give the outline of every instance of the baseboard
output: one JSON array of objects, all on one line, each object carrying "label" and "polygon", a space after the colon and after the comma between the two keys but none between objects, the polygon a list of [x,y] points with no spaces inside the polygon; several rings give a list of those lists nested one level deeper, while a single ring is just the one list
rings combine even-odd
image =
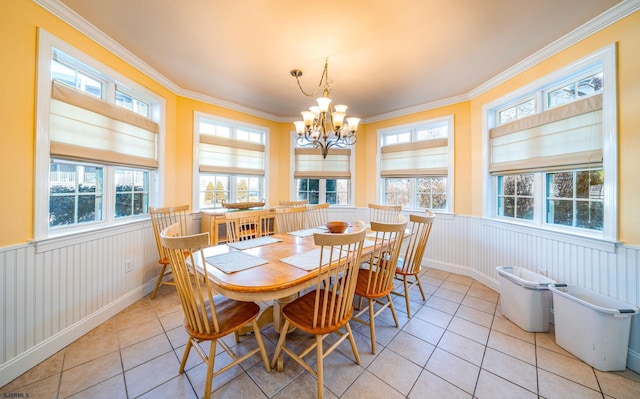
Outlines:
[{"label": "baseboard", "polygon": [[499,293],[499,282],[488,277],[472,269],[471,268],[444,262],[440,262],[426,259],[422,263],[423,266],[426,267],[434,268],[448,272],[467,276],[472,278]]},{"label": "baseboard", "polygon": [[627,367],[637,373],[640,373],[640,352],[637,352],[631,349],[629,349],[627,355]]},{"label": "baseboard", "polygon": [[155,278],[150,281],[112,302],[106,306],[72,325],[53,336],[43,341],[0,366],[0,388],[56,353],[118,313],[152,291],[155,283]]}]

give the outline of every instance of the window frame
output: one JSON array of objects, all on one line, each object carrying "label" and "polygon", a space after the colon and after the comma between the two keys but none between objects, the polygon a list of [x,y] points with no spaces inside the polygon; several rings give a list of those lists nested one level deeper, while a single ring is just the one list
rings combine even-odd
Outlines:
[{"label": "window frame", "polygon": [[[164,176],[164,148],[166,103],[164,99],[149,90],[39,27],[38,32],[38,57],[37,62],[35,144],[34,193],[34,240],[38,241],[60,236],[84,232],[148,219],[148,214],[137,215],[115,218],[115,169],[127,169],[149,171],[149,206],[156,206],[163,201],[163,185],[160,176]],[[101,100],[115,105],[115,84],[127,86],[139,98],[149,101],[149,118],[158,123],[159,129],[156,146],[158,169],[149,169],[111,165],[97,161],[86,162],[61,160],[70,164],[79,165],[86,164],[103,168],[103,220],[53,228],[49,227],[49,164],[55,158],[50,156],[49,124],[52,78],[51,66],[55,48],[77,62],[69,66],[67,61],[61,63],[103,83]]]},{"label": "window frame", "polygon": [[[447,135],[448,163],[446,176],[422,176],[425,177],[445,177],[447,182],[446,197],[446,207],[443,209],[432,209],[433,213],[450,214],[454,214],[454,168],[455,162],[454,145],[455,127],[453,114],[448,116],[440,117],[381,129],[377,131],[377,153],[376,176],[376,192],[379,203],[386,204],[385,187],[385,182],[387,178],[381,176],[381,167],[382,147],[387,137],[396,134],[404,134],[409,131],[411,134],[411,142],[420,141],[426,141],[417,139],[418,131],[446,123],[448,128]],[[419,211],[424,209],[417,207],[418,203],[418,195],[417,180],[421,176],[405,177],[411,180],[410,194],[411,200],[408,208],[403,208],[403,211]]]},{"label": "window frame", "polygon": [[[617,104],[617,82],[616,45],[613,43],[530,83],[506,95],[484,105],[482,114],[483,144],[483,217],[520,225],[524,225],[542,229],[609,241],[617,242],[618,213],[617,198],[618,193]],[[490,161],[490,129],[498,125],[496,110],[501,109],[507,104],[513,104],[535,92],[545,101],[547,93],[574,81],[578,81],[583,77],[593,73],[596,69],[601,69],[603,73],[602,105],[603,153],[602,168],[605,174],[603,208],[603,230],[591,230],[546,223],[546,193],[545,184],[547,171],[534,172],[534,217],[532,221],[497,216],[497,176],[492,176],[489,171]],[[562,171],[573,171],[578,169],[562,169]]]},{"label": "window frame", "polygon": [[195,111],[194,114],[193,136],[194,140],[193,149],[193,170],[192,193],[192,208],[195,213],[203,209],[212,210],[222,208],[216,206],[206,207],[200,207],[200,175],[223,176],[229,176],[229,199],[236,197],[237,177],[252,177],[245,174],[229,174],[200,172],[199,168],[200,148],[200,120],[203,119],[213,122],[217,125],[225,125],[229,128],[231,137],[216,135],[211,136],[221,137],[251,143],[257,143],[252,140],[237,139],[237,130],[241,131],[246,130],[250,132],[259,132],[262,136],[262,145],[264,145],[264,176],[254,176],[262,178],[261,187],[263,198],[268,205],[269,201],[268,185],[269,177],[269,143],[270,129],[265,126],[261,126],[226,118],[211,114]]}]

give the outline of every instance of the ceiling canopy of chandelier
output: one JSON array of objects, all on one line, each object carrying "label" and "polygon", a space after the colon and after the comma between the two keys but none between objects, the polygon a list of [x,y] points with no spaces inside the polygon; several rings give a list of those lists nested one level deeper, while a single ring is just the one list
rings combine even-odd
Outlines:
[{"label": "ceiling canopy of chandelier", "polygon": [[348,106],[340,104],[333,106],[329,97],[330,91],[329,83],[333,83],[328,76],[328,59],[326,59],[323,72],[318,87],[311,93],[307,93],[302,87],[299,79],[302,75],[302,71],[297,69],[291,70],[290,74],[295,77],[299,88],[305,96],[314,97],[321,88],[324,95],[316,99],[318,105],[309,107],[308,111],[301,111],[303,120],[294,122],[298,136],[297,141],[299,145],[308,146],[321,149],[322,154],[325,159],[330,147],[346,148],[356,142],[355,134],[361,118],[354,117],[345,118]]}]

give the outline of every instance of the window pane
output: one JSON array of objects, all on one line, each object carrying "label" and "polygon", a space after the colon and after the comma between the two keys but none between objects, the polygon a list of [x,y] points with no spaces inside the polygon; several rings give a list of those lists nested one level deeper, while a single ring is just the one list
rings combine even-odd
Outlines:
[{"label": "window pane", "polygon": [[400,205],[403,207],[408,207],[410,202],[410,189],[411,179],[385,179],[384,183],[385,185],[385,204],[390,205]]},{"label": "window pane", "polygon": [[51,64],[52,80],[57,80],[66,84],[73,87],[76,87],[76,71],[69,67],[54,60],[53,60]]},{"label": "window pane", "polygon": [[222,200],[229,201],[229,176],[224,176],[208,175],[200,174],[200,208],[217,207],[222,207]]},{"label": "window pane", "polygon": [[307,199],[309,204],[319,204],[319,193],[320,179],[297,179],[297,198],[300,200]]},{"label": "window pane", "polygon": [[50,166],[49,183],[49,226],[54,227],[102,220],[102,191],[103,169],[84,165],[52,162]]},{"label": "window pane", "polygon": [[505,176],[501,177],[501,194],[504,195],[514,195],[515,193],[515,177],[510,175],[511,176]]},{"label": "window pane", "polygon": [[582,80],[578,81],[578,97],[586,96],[600,91],[602,90],[602,77],[603,75],[602,72],[599,73]]},{"label": "window pane", "polygon": [[416,135],[416,140],[425,140],[439,138],[444,138],[448,137],[448,124],[439,125],[433,126],[428,127],[417,130]]},{"label": "window pane", "polygon": [[603,202],[599,201],[578,201],[577,204],[576,227],[578,227],[596,230],[603,230]]},{"label": "window pane", "polygon": [[573,225],[573,201],[567,200],[547,200],[547,222],[555,224],[571,226]]},{"label": "window pane", "polygon": [[555,90],[549,93],[548,94],[548,106],[549,108],[560,105],[565,104],[574,100],[575,98],[575,84],[571,84],[566,86],[560,89]]},{"label": "window pane", "polygon": [[528,220],[532,220],[533,218],[534,206],[534,202],[533,198],[516,198],[516,218]]},{"label": "window pane", "polygon": [[556,173],[548,174],[548,193],[551,197],[560,198],[573,198],[573,172],[560,172]]},{"label": "window pane", "polygon": [[77,77],[76,87],[80,90],[99,98],[102,98],[102,83],[88,76],[78,72]]},{"label": "window pane", "polygon": [[341,205],[348,205],[349,183],[349,179],[325,179],[325,191],[326,195],[325,202],[330,204]]},{"label": "window pane", "polygon": [[536,110],[536,103],[535,99],[530,100],[518,105],[516,108],[516,118],[521,118],[530,115],[534,114]]},{"label": "window pane", "polygon": [[534,179],[533,174],[522,174],[517,176],[516,180],[517,194],[519,196],[533,196],[533,183]]},{"label": "window pane", "polygon": [[130,110],[133,111],[133,102],[132,97],[120,91],[116,91],[116,104],[122,107]]},{"label": "window pane", "polygon": [[518,175],[512,175],[498,176],[497,214],[500,216],[526,220],[533,220],[534,206],[534,200],[533,196],[534,190],[534,174],[520,174]]},{"label": "window pane", "polygon": [[507,109],[500,112],[499,113],[499,124],[503,124],[516,119],[516,107],[512,107]]},{"label": "window pane", "polygon": [[115,217],[118,218],[144,214],[148,213],[149,189],[149,172],[145,171],[121,169],[115,170]]},{"label": "window pane", "polygon": [[446,209],[446,177],[425,177],[416,179],[417,191],[417,208],[436,209]]}]

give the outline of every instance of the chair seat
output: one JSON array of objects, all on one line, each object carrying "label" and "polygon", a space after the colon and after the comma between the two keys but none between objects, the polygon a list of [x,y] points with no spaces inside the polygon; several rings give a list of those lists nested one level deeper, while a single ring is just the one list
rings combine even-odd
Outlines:
[{"label": "chair seat", "polygon": [[214,300],[220,332],[216,333],[213,325],[210,304],[206,303],[207,318],[210,324],[210,329],[211,333],[201,333],[190,328],[185,318],[184,326],[189,335],[197,339],[208,340],[216,339],[227,335],[241,327],[245,326],[257,317],[260,311],[260,306],[253,302],[243,302],[232,300],[221,295],[216,295]]},{"label": "chair seat", "polygon": [[387,296],[391,292],[393,288],[393,284],[389,284],[389,285],[386,289],[373,292],[369,289],[369,277],[370,273],[368,269],[361,268],[357,276],[357,279],[355,291],[355,295],[357,295],[369,299],[374,299],[381,298]]},{"label": "chair seat", "polygon": [[[283,307],[282,311],[285,318],[289,320],[291,324],[303,331],[311,334],[318,335],[328,334],[337,330],[348,323],[353,313],[353,306],[350,307],[343,318],[336,323],[328,325],[323,328],[313,326],[315,302],[317,293],[323,296],[326,292],[324,289],[317,291],[312,291],[299,298]],[[322,309],[318,309],[318,319],[320,321]],[[326,319],[333,319],[332,315],[325,315]]]},{"label": "chair seat", "polygon": [[404,260],[403,258],[399,258],[397,262],[396,269],[396,274],[409,276],[412,275],[416,275],[420,272],[420,268],[417,268],[417,270],[409,269],[411,270],[403,270],[404,264]]}]

